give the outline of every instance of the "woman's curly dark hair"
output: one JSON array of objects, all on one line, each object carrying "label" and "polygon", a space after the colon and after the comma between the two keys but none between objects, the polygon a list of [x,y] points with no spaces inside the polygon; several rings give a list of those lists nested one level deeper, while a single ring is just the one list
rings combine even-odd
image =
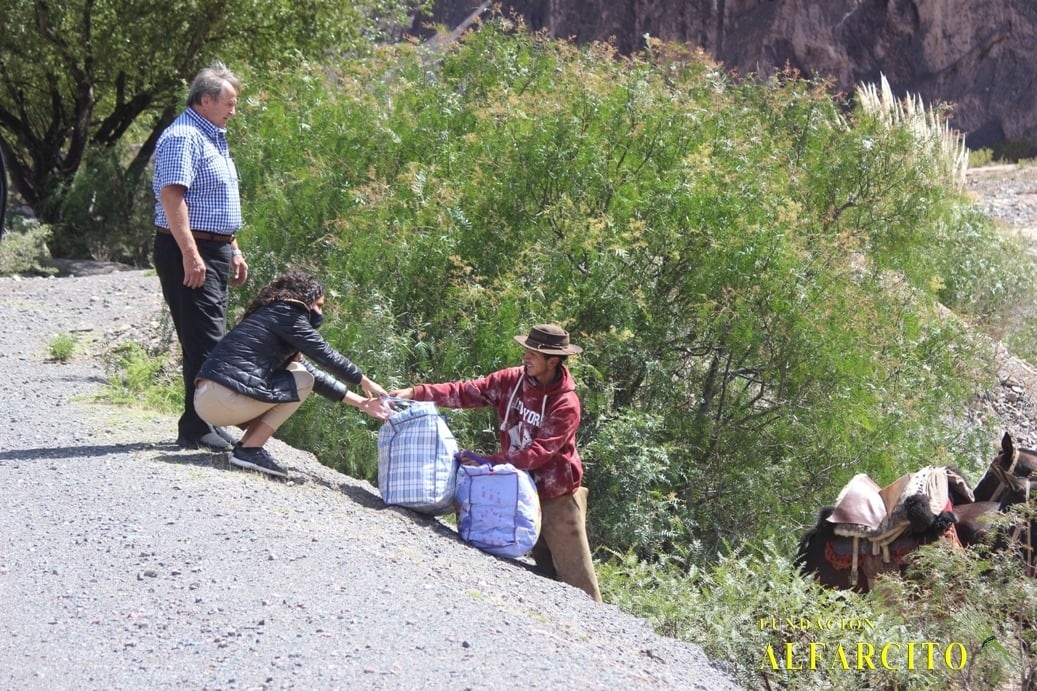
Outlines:
[{"label": "woman's curly dark hair", "polygon": [[260,307],[276,301],[296,301],[308,306],[317,301],[324,293],[324,288],[321,282],[309,274],[299,271],[293,271],[279,276],[262,288],[246,309],[242,318],[246,317]]}]

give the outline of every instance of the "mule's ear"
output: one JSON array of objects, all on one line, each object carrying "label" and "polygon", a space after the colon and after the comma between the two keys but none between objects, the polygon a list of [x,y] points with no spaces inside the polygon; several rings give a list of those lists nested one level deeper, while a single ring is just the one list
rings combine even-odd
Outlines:
[{"label": "mule's ear", "polygon": [[1006,431],[1002,439],[1002,452],[1010,457],[1013,452],[1013,443],[1010,434]]}]

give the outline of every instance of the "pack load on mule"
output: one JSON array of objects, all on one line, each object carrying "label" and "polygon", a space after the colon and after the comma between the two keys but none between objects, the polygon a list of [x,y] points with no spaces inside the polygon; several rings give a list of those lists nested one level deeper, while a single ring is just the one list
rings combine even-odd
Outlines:
[{"label": "pack load on mule", "polygon": [[914,473],[904,475],[886,487],[881,487],[865,474],[856,474],[841,491],[834,505],[822,509],[816,526],[809,531],[800,542],[796,562],[802,572],[812,574],[824,585],[868,592],[876,574],[903,569],[907,555],[919,547],[943,538],[960,547],[955,529],[956,517],[953,506],[974,501],[972,491],[962,476],[951,468],[927,466]]},{"label": "pack load on mule", "polygon": [[[1032,483],[1037,471],[1037,450],[1016,447],[1010,434],[1004,433],[999,450],[973,491],[969,491],[967,483],[956,471],[945,468],[926,468],[913,475],[905,476],[885,488],[880,488],[864,474],[856,475],[841,492],[835,506],[824,507],[815,526],[809,529],[800,542],[795,562],[800,571],[826,586],[868,592],[873,577],[880,573],[904,569],[906,555],[918,548],[943,537],[966,548],[984,544],[997,551],[1012,550],[1022,558],[1028,575],[1037,575],[1037,518],[1024,518],[1003,529],[992,530],[992,517],[1014,505],[1028,503]],[[865,579],[858,578],[861,571],[867,575]]]}]

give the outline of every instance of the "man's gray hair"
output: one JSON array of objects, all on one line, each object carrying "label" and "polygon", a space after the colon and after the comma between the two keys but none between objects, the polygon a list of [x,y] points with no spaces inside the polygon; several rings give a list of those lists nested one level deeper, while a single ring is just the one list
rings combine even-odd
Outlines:
[{"label": "man's gray hair", "polygon": [[220,61],[215,61],[199,72],[192,82],[187,99],[187,107],[201,103],[202,97],[206,95],[218,100],[225,86],[229,86],[233,88],[236,94],[240,93],[241,85],[236,75],[232,72]]}]

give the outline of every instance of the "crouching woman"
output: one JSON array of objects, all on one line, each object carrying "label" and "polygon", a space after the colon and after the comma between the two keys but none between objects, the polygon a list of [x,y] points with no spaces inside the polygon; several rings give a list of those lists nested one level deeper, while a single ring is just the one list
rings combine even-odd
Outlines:
[{"label": "crouching woman", "polygon": [[[195,406],[202,419],[215,426],[237,425],[245,432],[232,451],[230,461],[234,465],[286,478],[288,473],[263,447],[276,431],[314,391],[328,400],[349,404],[378,419],[384,419],[389,415],[380,398],[386,391],[363,374],[359,367],[334,349],[317,331],[323,320],[324,292],[322,284],[304,272],[290,272],[280,276],[265,286],[247,307],[241,322],[219,342],[203,363],[196,380]],[[368,397],[349,391],[343,382],[360,386]]]}]

